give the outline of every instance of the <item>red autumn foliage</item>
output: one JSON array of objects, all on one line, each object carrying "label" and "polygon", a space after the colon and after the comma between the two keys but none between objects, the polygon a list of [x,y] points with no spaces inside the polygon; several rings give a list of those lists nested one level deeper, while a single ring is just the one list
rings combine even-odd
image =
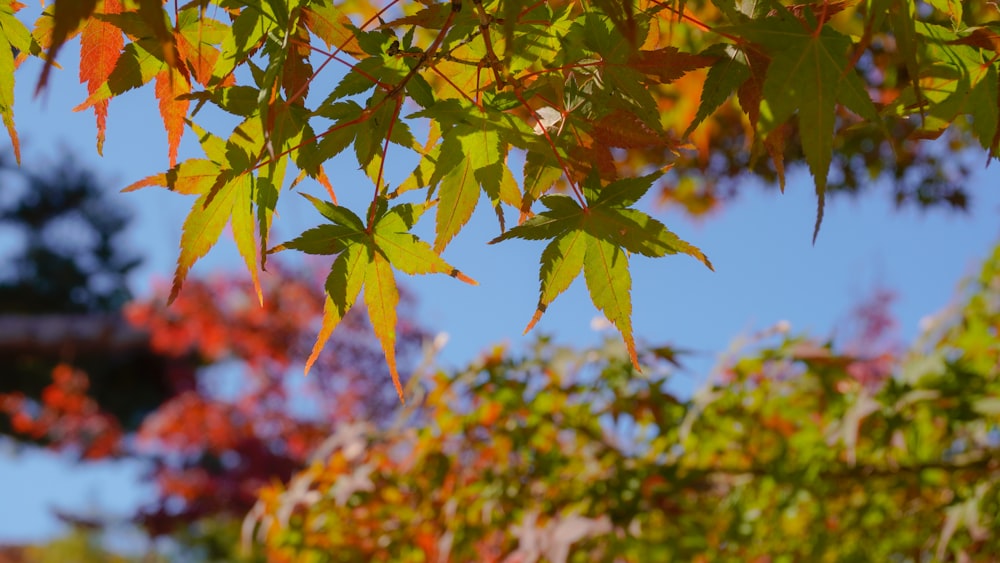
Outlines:
[{"label": "red autumn foliage", "polygon": [[123,433],[116,419],[100,410],[95,400],[87,394],[89,380],[85,373],[67,364],[60,363],[52,371],[52,383],[43,389],[40,402],[33,400],[20,393],[0,394],[0,411],[8,416],[13,430],[32,439],[41,441],[58,450],[70,448],[76,449],[82,459],[97,459],[119,454],[121,450]]},{"label": "red autumn foliage", "polygon": [[[338,423],[355,419],[384,420],[397,406],[396,396],[383,384],[389,374],[364,315],[350,313],[306,379],[298,372],[311,349],[324,301],[309,274],[295,273],[273,264],[262,280],[264,307],[257,305],[249,279],[220,276],[187,284],[181,294],[168,308],[162,298],[131,304],[126,310],[127,319],[150,332],[151,346],[160,355],[191,358],[213,368],[202,371],[194,388],[178,394],[145,419],[138,433],[138,452],[157,460],[153,475],[162,491],[158,504],[145,514],[145,522],[152,532],[169,532],[174,523],[218,513],[242,514],[252,506],[259,488],[270,481],[287,479]],[[401,322],[400,349],[403,359],[416,353],[424,334],[410,322]]]},{"label": "red autumn foliage", "polygon": [[[123,455],[152,461],[150,475],[161,491],[157,502],[139,515],[152,534],[167,533],[176,525],[209,515],[245,513],[256,501],[259,488],[275,480],[286,480],[338,423],[353,420],[386,420],[399,404],[393,391],[384,385],[389,373],[364,314],[350,312],[307,378],[301,375],[302,366],[312,347],[325,299],[309,271],[293,271],[272,263],[262,281],[264,307],[259,306],[249,279],[223,275],[189,282],[169,308],[166,303],[167,286],[158,288],[154,297],[127,305],[124,316],[130,323],[148,333],[151,352],[165,361],[165,377],[172,389],[170,397],[142,419],[132,441],[114,416],[104,411],[88,393],[88,374],[67,364],[58,364],[38,402],[18,393],[0,394],[0,413],[5,413],[14,432],[55,449],[77,449],[84,460]],[[425,334],[405,318],[400,324],[399,351],[404,366],[418,351]]]}]

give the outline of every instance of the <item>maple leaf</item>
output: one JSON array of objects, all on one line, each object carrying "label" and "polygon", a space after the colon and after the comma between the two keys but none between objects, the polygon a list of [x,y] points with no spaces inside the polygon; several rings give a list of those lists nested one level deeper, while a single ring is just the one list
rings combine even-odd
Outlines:
[{"label": "maple leaf", "polygon": [[711,263],[699,249],[682,240],[660,223],[646,214],[630,207],[648,191],[659,172],[648,176],[619,180],[601,188],[596,174],[589,176],[583,185],[588,206],[582,207],[571,197],[559,194],[541,197],[541,202],[548,209],[492,240],[490,244],[513,238],[551,241],[541,255],[540,296],[536,310],[524,332],[531,330],[554,299],[569,287],[582,270],[593,303],[621,333],[634,365],[638,367],[631,322],[631,280],[628,268],[628,251],[652,257],[681,253],[695,257],[711,269]]},{"label": "maple leaf", "polygon": [[1000,135],[1000,107],[1000,87],[993,43],[984,40],[982,35],[974,32],[962,37],[944,27],[921,22],[917,27],[918,34],[925,49],[933,57],[933,61],[918,79],[919,90],[904,93],[893,105],[900,114],[919,107],[923,118],[921,127],[914,134],[935,139],[960,115],[972,116],[971,129],[983,147],[995,156]]},{"label": "maple leaf", "polygon": [[[125,43],[121,30],[115,26],[98,18],[88,18],[81,31],[81,38],[79,76],[81,83],[86,83],[88,95],[93,95],[103,83],[107,82],[121,55]],[[97,125],[97,152],[103,155],[109,99],[103,99],[93,104]],[[120,0],[102,0],[94,11],[98,14],[116,14],[122,11]]]},{"label": "maple leaf", "polygon": [[301,21],[290,38],[288,52],[284,59],[284,65],[282,71],[281,84],[289,100],[295,98],[297,103],[302,104],[304,99],[308,94],[309,82],[314,75],[313,69],[309,61],[310,52],[308,30]]},{"label": "maple leaf", "polygon": [[171,168],[176,165],[178,147],[184,131],[184,127],[190,101],[181,96],[190,92],[190,86],[186,78],[178,72],[169,68],[166,68],[155,76],[155,94],[159,102],[160,112],[168,138],[168,157]]},{"label": "maple leaf", "polygon": [[13,16],[21,6],[11,0],[0,0],[0,116],[11,140],[16,162],[21,164],[20,147],[13,116],[14,100],[14,73],[16,66],[14,51],[25,53],[37,46],[25,26]]},{"label": "maple leaf", "polygon": [[478,127],[462,124],[456,126],[444,134],[440,158],[435,169],[435,175],[442,175],[439,188],[440,203],[436,215],[436,229],[435,250],[441,251],[469,220],[480,198],[480,187],[495,201],[499,199],[499,191],[503,167],[500,137],[496,131],[486,127],[485,122]]},{"label": "maple leaf", "polygon": [[[749,65],[744,52],[736,47],[727,45],[719,48],[724,53],[709,70],[703,85],[699,107],[695,118],[685,131],[682,137],[687,137],[708,117],[738,90],[741,85],[750,78],[750,72]],[[757,104],[759,106],[759,98]]]},{"label": "maple leaf", "polygon": [[363,286],[365,303],[372,326],[383,350],[399,399],[405,402],[395,355],[396,328],[399,294],[392,268],[411,275],[442,273],[472,285],[478,283],[449,264],[425,242],[409,232],[429,205],[402,204],[387,210],[383,199],[378,207],[372,228],[366,228],[362,220],[349,209],[303,194],[330,223],[305,231],[298,237],[275,248],[272,252],[288,249],[296,249],[318,254],[338,254],[327,281],[327,298],[319,335],[305,366],[305,373],[309,371],[335,328],[354,304]]},{"label": "maple leaf", "polygon": [[63,44],[74,34],[78,31],[80,25],[91,16],[97,6],[98,0],[55,0],[52,16],[52,24],[51,33],[48,37],[47,47],[48,51],[44,66],[35,90],[36,95],[42,91],[48,82],[48,77],[57,55]]},{"label": "maple leaf", "polygon": [[[436,217],[434,249],[442,251],[471,217],[482,193],[487,194],[502,224],[501,201],[517,206],[521,201],[521,195],[505,161],[510,146],[527,147],[537,136],[522,120],[505,112],[486,107],[480,107],[458,100],[452,99],[435,102],[432,106],[408,117],[431,117],[441,124],[441,142],[427,152],[427,164],[421,163],[400,189],[411,189],[425,185],[438,188],[440,202]],[[433,136],[430,142],[437,141]]]},{"label": "maple leaf", "polygon": [[106,81],[102,82],[94,91],[90,93],[84,102],[73,108],[73,111],[81,111],[89,108],[103,101],[128,91],[142,86],[153,80],[163,69],[163,63],[154,55],[150,53],[137,43],[131,43],[126,45],[116,62],[115,66]]},{"label": "maple leaf", "polygon": [[351,30],[352,22],[345,12],[339,7],[332,3],[312,3],[302,8],[302,21],[309,30],[326,43],[327,48],[334,47],[341,51],[356,57],[363,54],[354,34]]},{"label": "maple leaf", "polygon": [[390,263],[383,255],[377,252],[371,252],[370,260],[366,267],[364,297],[370,322],[384,352],[391,374],[393,383],[401,402],[405,402],[395,355],[397,308],[399,301],[399,294]]},{"label": "maple leaf", "polygon": [[209,160],[192,159],[179,163],[164,174],[152,175],[127,187],[122,191],[133,191],[144,187],[159,186],[183,193],[198,196],[183,224],[178,260],[168,302],[173,302],[177,297],[191,267],[214,246],[226,225],[232,220],[233,235],[238,249],[248,267],[259,302],[264,299],[257,271],[257,244],[254,234],[253,196],[254,178],[247,168],[251,160],[246,153],[245,141],[254,131],[254,120],[248,120],[236,129],[229,140],[223,140],[191,123]]},{"label": "maple leaf", "polygon": [[220,53],[216,45],[221,44],[226,32],[226,26],[220,22],[210,18],[194,9],[183,10],[178,14],[177,29],[174,35],[177,48],[177,53],[181,60],[185,62],[190,69],[192,77],[195,81],[204,86],[209,86],[212,80],[214,71],[220,57]]},{"label": "maple leaf", "polygon": [[188,159],[173,167],[165,173],[150,176],[140,180],[124,188],[121,192],[131,192],[145,187],[156,186],[166,187],[172,191],[187,195],[197,195],[204,191],[204,183],[213,183],[218,178],[221,167],[218,163],[205,159]]},{"label": "maple leaf", "polygon": [[762,92],[761,117],[766,119],[764,125],[765,133],[779,126],[797,112],[802,149],[807,163],[815,181],[818,200],[816,222],[813,236],[815,240],[822,222],[828,173],[832,157],[836,109],[839,102],[859,115],[874,122],[879,120],[876,108],[869,97],[861,80],[848,64],[848,52],[851,46],[850,38],[816,22],[811,11],[804,11],[805,21],[801,21],[782,8],[778,17],[766,18],[722,30],[725,34],[731,32],[762,46],[771,58]]},{"label": "maple leaf", "polygon": [[708,55],[698,55],[681,52],[675,47],[666,47],[654,50],[639,50],[629,59],[628,66],[663,84],[669,83],[681,77],[688,72],[693,70],[711,65],[716,61],[715,57]]},{"label": "maple leaf", "polygon": [[168,67],[176,70],[180,73],[186,75],[187,70],[184,66],[180,65],[175,36],[170,27],[170,19],[164,9],[162,0],[138,0],[138,15],[152,32],[162,51],[163,59]]},{"label": "maple leaf", "polygon": [[603,147],[642,148],[665,147],[671,144],[666,135],[652,129],[632,113],[620,110],[616,110],[596,121],[590,133],[596,142]]},{"label": "maple leaf", "polygon": [[370,260],[370,248],[363,244],[352,244],[340,253],[332,265],[326,283],[326,296],[319,333],[310,355],[306,361],[304,371],[307,375],[336,327],[354,304],[365,281],[366,265]]}]

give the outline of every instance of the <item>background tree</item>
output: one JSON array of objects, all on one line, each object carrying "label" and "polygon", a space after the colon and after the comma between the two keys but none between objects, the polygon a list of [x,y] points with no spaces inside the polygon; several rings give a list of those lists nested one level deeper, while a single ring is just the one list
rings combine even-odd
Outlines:
[{"label": "background tree", "polygon": [[[66,361],[57,364],[37,399],[19,387],[0,395],[0,409],[13,437],[43,443],[55,448],[75,450],[88,459],[119,456],[150,462],[150,477],[159,488],[155,504],[143,508],[136,518],[152,536],[169,534],[221,561],[233,556],[238,521],[256,501],[257,490],[269,481],[286,480],[339,423],[359,419],[378,424],[389,417],[398,403],[395,393],[380,383],[389,374],[364,316],[352,313],[345,321],[345,327],[318,358],[314,376],[306,381],[288,377],[289,370],[302,364],[311,349],[315,327],[322,313],[322,300],[310,275],[281,270],[275,263],[264,287],[267,309],[247,299],[248,282],[221,275],[206,281],[193,279],[169,309],[164,309],[164,292],[128,306],[123,314],[143,340],[147,353],[158,360],[170,392],[143,414],[131,432],[90,394],[90,374]],[[405,323],[399,336],[401,366],[409,366],[418,357],[425,334],[413,323]],[[116,389],[120,402],[136,400],[127,387]],[[134,385],[151,374],[133,370],[128,374]],[[81,516],[63,513],[63,517],[74,522]]]},{"label": "background tree", "polygon": [[[288,376],[293,368],[299,369],[312,348],[313,332],[322,313],[322,295],[316,291],[315,276],[286,270],[273,263],[263,287],[266,300],[263,308],[247,297],[253,292],[249,282],[224,275],[205,281],[193,280],[168,308],[164,303],[165,291],[129,306],[125,313],[131,323],[149,332],[151,348],[159,355],[174,358],[195,358],[202,367],[186,385],[143,420],[138,432],[137,455],[155,461],[153,475],[160,488],[160,499],[142,515],[146,528],[156,535],[180,531],[207,517],[241,518],[256,501],[259,488],[276,479],[283,482],[308,459],[308,455],[341,423],[364,419],[378,426],[388,420],[398,403],[395,393],[380,383],[389,375],[366,318],[358,312],[345,317],[343,329],[316,362],[316,376],[305,380]],[[419,357],[426,334],[405,315],[399,336],[401,365],[410,367]],[[208,519],[199,525],[216,525]]]},{"label": "background tree", "polygon": [[669,348],[648,350],[637,373],[619,342],[584,351],[555,345],[542,339],[522,356],[500,347],[462,369],[423,376],[423,391],[398,421],[409,429],[380,430],[366,425],[341,426],[289,484],[268,486],[248,520],[246,540],[260,539],[270,560],[475,560],[479,561],[818,560],[992,561],[1000,546],[1000,483],[996,431],[1000,416],[1000,345],[994,332],[1000,324],[1000,247],[996,249],[957,305],[933,317],[920,339],[908,350],[893,345],[887,334],[886,295],[878,295],[859,322],[856,344],[837,345],[790,333],[783,325],[761,334],[721,366],[706,386],[687,399],[667,391],[677,355]]},{"label": "background tree", "polygon": [[[122,241],[131,216],[125,208],[108,200],[106,189],[96,177],[67,160],[43,173],[33,173],[6,166],[0,172],[4,198],[0,205],[0,223],[11,236],[10,256],[0,282],[0,359],[7,368],[0,384],[0,410],[13,415],[0,420],[0,432],[57,446],[73,443],[84,458],[118,454],[116,443],[123,429],[134,429],[143,416],[171,392],[161,376],[163,366],[149,353],[140,334],[126,326],[116,314],[131,297],[126,277],[141,261]],[[34,426],[25,413],[32,411],[29,405],[51,407],[35,418],[47,421],[44,428]],[[90,376],[82,378],[77,369],[84,369]]]},{"label": "background tree", "polygon": [[22,241],[0,280],[0,307],[4,312],[57,313],[91,313],[116,311],[131,298],[126,276],[142,261],[122,243],[130,218],[121,204],[110,201],[105,187],[91,173],[80,169],[70,159],[43,173],[33,173],[6,166],[2,170],[4,201],[0,209],[0,225],[15,230]]}]

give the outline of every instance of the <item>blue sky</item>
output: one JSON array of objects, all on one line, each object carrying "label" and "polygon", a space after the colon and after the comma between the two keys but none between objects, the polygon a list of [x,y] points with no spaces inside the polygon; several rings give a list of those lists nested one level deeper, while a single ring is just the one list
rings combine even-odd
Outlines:
[{"label": "blue sky", "polygon": [[[824,224],[815,247],[811,241],[816,202],[809,176],[793,176],[784,196],[749,183],[740,198],[699,223],[670,210],[653,210],[672,230],[703,249],[717,268],[713,273],[689,257],[632,258],[634,321],[637,339],[654,344],[668,343],[697,351],[687,385],[694,386],[735,337],[788,320],[793,329],[826,338],[844,330],[850,309],[878,287],[888,287],[899,295],[894,308],[904,340],[917,335],[919,320],[949,303],[958,282],[972,272],[1000,235],[1000,177],[995,166],[977,173],[969,190],[974,196],[969,213],[893,209],[888,186],[877,187],[861,199],[837,198],[828,203]],[[418,318],[427,327],[450,334],[441,360],[452,365],[466,362],[498,341],[516,346],[534,337],[520,335],[534,309],[538,291],[537,272],[542,243],[515,240],[491,247],[484,243],[498,233],[491,211],[481,208],[468,227],[445,252],[445,258],[481,283],[473,288],[441,275],[416,278],[405,283],[418,296]],[[22,143],[23,165],[33,170],[70,157],[98,173],[111,191],[167,168],[166,138],[150,87],[112,101],[103,158],[96,156],[93,113],[70,111],[86,97],[72,64],[75,46],[69,46],[59,56],[66,68],[53,73],[49,90],[37,99],[32,96],[40,65],[30,61],[18,74],[15,117]],[[82,510],[98,507],[120,515],[153,492],[140,484],[136,465],[106,463],[72,467],[49,453],[18,454],[0,442],[0,543],[41,539],[58,531],[49,506]],[[138,295],[147,295],[153,278],[172,275],[183,219],[193,199],[150,187],[137,193],[114,195],[111,200],[136,212],[127,244],[147,259],[132,281]],[[600,338],[589,325],[596,314],[581,279],[550,307],[535,331],[552,334],[561,342],[585,345]],[[272,241],[284,240],[319,222],[317,214],[303,198],[287,195],[281,202]],[[371,184],[345,159],[327,167],[342,203],[367,201]],[[227,235],[195,268],[194,275],[218,268],[243,268]],[[201,155],[190,134],[182,144],[181,157]],[[409,171],[409,164],[388,170],[390,182],[401,180]],[[310,184],[303,189],[319,196],[322,188]],[[0,136],[0,151],[9,144]],[[420,228],[431,231],[426,218]]]}]

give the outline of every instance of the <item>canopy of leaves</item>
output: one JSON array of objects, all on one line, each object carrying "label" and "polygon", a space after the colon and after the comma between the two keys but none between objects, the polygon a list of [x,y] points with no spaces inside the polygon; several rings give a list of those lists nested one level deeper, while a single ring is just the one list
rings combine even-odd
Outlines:
[{"label": "canopy of leaves", "polygon": [[887,319],[877,302],[866,310],[857,344],[842,348],[792,334],[784,326],[760,335],[751,346],[721,365],[709,384],[685,400],[666,390],[677,352],[663,347],[639,354],[646,371],[638,374],[619,342],[583,352],[541,341],[523,357],[499,348],[463,369],[422,378],[427,384],[399,422],[415,422],[411,431],[382,431],[366,425],[342,425],[288,485],[265,488],[248,522],[271,560],[292,561],[334,556],[334,560],[617,561],[800,560],[804,561],[993,560],[1000,547],[997,425],[1000,420],[1000,342],[1000,246],[957,306],[931,319],[924,334],[910,350],[899,349],[884,338]]},{"label": "canopy of leaves", "polygon": [[[63,43],[80,35],[79,74],[89,93],[78,109],[94,108],[100,152],[110,100],[135,88],[152,85],[168,141],[168,171],[135,182],[129,189],[156,185],[196,198],[185,224],[171,298],[176,298],[191,266],[210,250],[228,223],[261,299],[259,275],[269,252],[287,248],[337,256],[327,280],[328,303],[317,350],[361,294],[396,385],[396,274],[445,273],[471,283],[440,256],[481,204],[497,210],[498,242],[513,238],[542,239],[540,297],[533,322],[582,269],[593,303],[620,330],[635,366],[628,261],[632,252],[655,257],[683,252],[709,264],[703,253],[634,207],[646,189],[657,183],[662,197],[677,199],[696,212],[712,204],[718,182],[751,171],[784,185],[785,169],[801,161],[814,179],[817,201],[816,237],[821,225],[826,191],[834,184],[850,190],[871,179],[889,176],[904,185],[899,197],[964,205],[966,194],[955,186],[969,171],[925,142],[945,135],[953,148],[976,144],[994,157],[999,143],[997,11],[988,3],[928,2],[819,0],[813,3],[645,0],[622,2],[463,1],[273,0],[262,2],[211,0],[169,4],[158,0],[54,1],[34,24],[18,20],[19,1],[0,0],[0,114],[17,152],[13,107],[14,69],[33,56],[44,61],[36,89],[44,89]],[[307,176],[326,188],[325,200],[316,204],[332,224],[305,230],[295,240],[272,248],[269,235],[278,197]],[[324,170],[334,159],[351,161],[368,175],[371,204],[365,209],[338,207],[336,192],[359,187],[334,185]],[[420,159],[411,177],[393,186],[386,181],[386,163],[405,152]],[[177,162],[177,146],[188,128],[197,136],[205,156]],[[434,241],[426,244],[412,233],[418,215],[429,208],[433,213]],[[231,132],[212,133],[207,107],[238,122]],[[506,232],[508,214],[518,225]]]}]

